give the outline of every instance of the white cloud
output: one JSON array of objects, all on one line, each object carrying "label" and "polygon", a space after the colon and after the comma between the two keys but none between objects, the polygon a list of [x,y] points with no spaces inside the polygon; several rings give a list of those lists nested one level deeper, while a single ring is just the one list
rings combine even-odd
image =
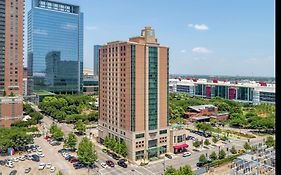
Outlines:
[{"label": "white cloud", "polygon": [[186,53],[186,50],[184,49],[179,52],[183,53]]},{"label": "white cloud", "polygon": [[188,27],[191,27],[197,30],[203,31],[208,30],[209,30],[209,27],[205,24],[188,24]]},{"label": "white cloud", "polygon": [[97,30],[97,27],[95,26],[86,26],[86,28],[85,26],[86,30],[92,31]]},{"label": "white cloud", "polygon": [[192,52],[197,53],[201,53],[199,54],[203,53],[201,54],[211,53],[212,51],[204,47],[196,47],[192,49]]}]

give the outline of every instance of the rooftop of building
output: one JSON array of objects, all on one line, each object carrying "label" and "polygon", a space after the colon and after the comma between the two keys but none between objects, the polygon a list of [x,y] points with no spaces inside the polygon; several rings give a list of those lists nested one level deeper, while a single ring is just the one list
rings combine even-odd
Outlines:
[{"label": "rooftop of building", "polygon": [[48,10],[56,11],[61,12],[73,14],[79,14],[80,10],[80,9],[79,5],[76,5],[62,2],[50,0],[32,0],[32,7],[37,8]]},{"label": "rooftop of building", "polygon": [[199,111],[207,108],[215,108],[217,107],[211,104],[207,104],[209,105],[203,105],[191,106],[187,107],[190,108],[199,112],[201,112]]},{"label": "rooftop of building", "polygon": [[205,79],[184,79],[179,78],[175,79],[169,79],[169,82],[173,82],[178,84],[176,85],[183,85],[194,86],[197,84],[201,84],[213,86],[222,86],[241,87],[245,87],[254,88],[256,91],[269,92],[275,93],[275,84],[269,84],[264,82],[248,81],[239,81],[235,82],[225,81],[212,81]]}]

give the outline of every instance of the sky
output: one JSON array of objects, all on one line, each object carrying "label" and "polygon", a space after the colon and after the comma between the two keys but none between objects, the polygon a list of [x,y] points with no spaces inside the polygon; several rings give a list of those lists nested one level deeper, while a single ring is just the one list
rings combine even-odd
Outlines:
[{"label": "sky", "polygon": [[[127,41],[129,37],[135,36],[139,36],[142,29],[146,26],[150,26],[155,29],[155,33],[160,44],[170,48],[170,74],[218,75],[243,76],[266,76],[275,77],[275,0],[166,0],[57,0],[57,1],[79,5],[84,15],[84,68],[93,68],[93,46],[99,44],[103,45],[111,41]],[[25,0],[26,4],[25,25],[27,25],[27,13],[31,7],[31,0]],[[25,66],[27,61],[27,33],[25,30]]]}]

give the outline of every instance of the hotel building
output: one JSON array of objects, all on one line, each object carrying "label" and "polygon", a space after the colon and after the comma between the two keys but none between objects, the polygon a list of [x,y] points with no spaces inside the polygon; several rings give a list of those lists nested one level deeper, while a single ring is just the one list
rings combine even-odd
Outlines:
[{"label": "hotel building", "polygon": [[129,149],[128,158],[132,161],[136,161],[156,157],[169,151],[168,106],[168,88],[169,66],[169,48],[160,45],[155,37],[154,30],[150,27],[145,27],[141,32],[141,36],[129,38],[128,42],[117,41],[108,43],[99,49],[99,112],[98,135],[98,141],[102,143],[106,137],[121,139],[125,141]]},{"label": "hotel building", "polygon": [[23,84],[23,29],[24,7],[24,0],[0,0],[0,127],[8,127],[15,121],[22,118],[23,104],[22,106]]}]

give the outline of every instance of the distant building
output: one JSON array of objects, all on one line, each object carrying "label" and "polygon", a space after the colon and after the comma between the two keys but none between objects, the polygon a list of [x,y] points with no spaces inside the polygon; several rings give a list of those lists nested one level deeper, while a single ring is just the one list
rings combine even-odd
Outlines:
[{"label": "distant building", "polygon": [[99,49],[103,46],[99,45],[94,45],[94,74],[95,76],[99,76]]},{"label": "distant building", "polygon": [[93,70],[89,68],[85,68],[84,67],[83,72],[84,77],[93,77]]},{"label": "distant building", "polygon": [[12,0],[0,0],[0,22],[1,20],[0,32],[1,37],[0,44],[0,127],[9,127],[14,122],[22,118],[23,116],[23,105],[22,101],[23,89],[23,35],[24,1]]},{"label": "distant building", "polygon": [[98,79],[93,77],[92,75],[92,77],[88,76],[84,76],[83,83],[83,94],[90,95],[98,95],[98,87],[99,89]]},{"label": "distant building", "polygon": [[46,0],[32,0],[32,7],[28,14],[28,87],[30,92],[48,91],[56,93],[78,93],[82,92],[83,82],[83,14],[80,10],[79,6],[58,2]]},{"label": "distant building", "polygon": [[180,92],[189,94],[190,96],[194,96],[206,98],[220,97],[224,99],[234,100],[239,102],[255,104],[266,103],[271,103],[275,104],[275,84],[268,84],[264,82],[247,81],[243,82],[243,81],[239,82],[237,81],[233,82],[225,81],[214,80],[210,81],[206,79],[190,79],[192,78],[185,79],[180,78],[176,79],[169,79],[169,92]]},{"label": "distant building", "polygon": [[145,160],[162,155],[169,151],[168,116],[168,88],[169,66],[169,47],[161,46],[156,40],[154,30],[150,27],[146,27],[141,32],[141,36],[130,38],[128,42],[117,41],[108,43],[100,48],[99,65],[99,111],[98,134],[98,141],[102,143],[106,137],[114,138],[124,140],[128,146],[128,159],[135,162]]}]

